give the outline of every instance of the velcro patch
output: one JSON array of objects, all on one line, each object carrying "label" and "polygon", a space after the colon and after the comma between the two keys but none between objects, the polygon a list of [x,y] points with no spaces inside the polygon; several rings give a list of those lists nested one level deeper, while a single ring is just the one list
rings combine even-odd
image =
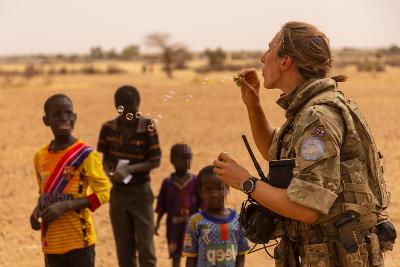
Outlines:
[{"label": "velcro patch", "polygon": [[317,127],[314,131],[312,135],[317,137],[319,138],[323,138],[325,136],[326,132],[326,130],[322,127]]},{"label": "velcro patch", "polygon": [[312,136],[307,138],[303,141],[303,142],[301,146],[301,157],[305,160],[309,161],[313,161],[317,160],[321,158],[325,151],[325,145],[319,138]]}]

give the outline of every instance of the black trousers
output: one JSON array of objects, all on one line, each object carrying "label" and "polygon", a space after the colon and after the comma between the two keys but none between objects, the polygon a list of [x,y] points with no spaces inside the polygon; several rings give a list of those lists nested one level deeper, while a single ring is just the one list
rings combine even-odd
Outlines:
[{"label": "black trousers", "polygon": [[95,267],[95,245],[88,246],[90,247],[70,251],[64,254],[45,254],[45,266],[48,267]]},{"label": "black trousers", "polygon": [[110,208],[110,216],[115,240],[119,266],[122,267],[137,267],[136,253],[138,252],[139,267],[156,267],[156,262],[155,249],[153,240],[154,234],[153,195],[150,186],[150,182],[139,185],[124,186],[114,185],[111,191]]}]

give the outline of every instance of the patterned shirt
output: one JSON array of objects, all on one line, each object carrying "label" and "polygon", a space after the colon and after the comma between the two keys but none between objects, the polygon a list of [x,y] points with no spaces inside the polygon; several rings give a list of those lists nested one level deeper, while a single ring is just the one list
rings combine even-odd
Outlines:
[{"label": "patterned shirt", "polygon": [[196,176],[192,174],[188,174],[191,176],[182,184],[177,183],[170,177],[166,178],[163,182],[159,192],[156,210],[157,213],[162,214],[166,212],[168,216],[167,220],[171,222],[176,224],[178,223],[187,222],[190,216],[198,211],[200,207],[200,199],[197,191]]},{"label": "patterned shirt", "polygon": [[190,174],[189,178],[182,184],[180,184],[170,177],[166,178],[163,182],[159,192],[156,210],[157,214],[162,214],[167,213],[167,239],[170,253],[176,253],[180,254],[182,250],[186,225],[191,215],[199,211],[201,201],[197,189],[196,175]]},{"label": "patterned shirt", "polygon": [[[147,128],[151,123],[150,119],[139,118],[136,131],[129,140],[124,140],[122,131],[117,118],[103,124],[101,129],[97,148],[99,152],[101,152],[107,156],[111,168],[114,169],[117,165],[119,159],[126,159],[130,161],[129,165],[144,162],[148,160],[152,160],[157,161],[161,159],[161,152],[159,144],[158,135],[154,126],[151,131]],[[149,172],[137,172],[133,174],[133,178],[128,184],[141,184],[150,180]]]},{"label": "patterned shirt", "polygon": [[236,257],[239,255],[244,255],[249,249],[248,242],[243,233],[240,227],[238,217],[236,211],[230,209],[230,215],[225,219],[215,218],[204,212],[196,213],[190,218],[186,232],[183,252],[183,256],[192,257],[197,257],[197,266],[207,267],[210,266],[221,266],[228,267],[236,265]]},{"label": "patterned shirt", "polygon": [[[96,237],[94,228],[90,212],[96,209],[102,204],[108,202],[110,186],[107,178],[104,173],[102,165],[99,158],[98,153],[78,139],[74,144],[61,151],[49,151],[49,144],[43,147],[34,155],[34,164],[38,182],[40,195],[39,200],[39,208],[42,210],[55,202],[62,201],[66,199],[88,198],[90,207],[74,211],[67,211],[58,218],[49,224],[42,223],[41,227],[42,233],[42,244],[43,252],[49,254],[63,254],[69,251],[86,247],[95,243]],[[81,160],[81,163],[73,164]],[[81,152],[78,156],[78,151]]]}]

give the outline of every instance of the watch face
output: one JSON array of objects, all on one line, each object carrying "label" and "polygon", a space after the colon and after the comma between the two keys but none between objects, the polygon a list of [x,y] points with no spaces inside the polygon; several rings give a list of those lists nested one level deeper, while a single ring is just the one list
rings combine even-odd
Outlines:
[{"label": "watch face", "polygon": [[252,191],[253,187],[253,182],[250,180],[246,180],[243,184],[243,192],[248,193]]}]

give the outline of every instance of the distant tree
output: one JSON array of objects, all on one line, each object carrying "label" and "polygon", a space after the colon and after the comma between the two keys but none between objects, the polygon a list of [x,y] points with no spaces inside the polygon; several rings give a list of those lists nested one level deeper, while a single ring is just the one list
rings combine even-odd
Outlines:
[{"label": "distant tree", "polygon": [[[163,65],[164,63],[164,70],[169,78],[172,78],[172,72],[174,62],[177,67],[182,66],[186,66],[184,62],[188,59],[187,54],[188,54],[187,49],[184,45],[179,43],[175,43],[171,44],[169,40],[170,38],[169,34],[163,33],[152,33],[147,35],[145,41],[147,46],[157,48],[161,50]],[[179,57],[179,64],[176,64],[176,62]]]},{"label": "distant tree", "polygon": [[206,49],[204,53],[204,54],[208,59],[208,63],[210,68],[218,69],[223,67],[225,59],[226,59],[226,53],[220,48],[218,48],[214,50]]},{"label": "distant tree", "polygon": [[140,55],[140,51],[139,46],[135,45],[129,45],[122,50],[121,55],[120,55],[122,59],[130,60],[136,58]]},{"label": "distant tree", "polygon": [[188,60],[192,59],[192,55],[189,52],[186,47],[182,46],[183,47],[177,48],[174,52],[174,58],[175,68],[178,69],[185,69],[187,68],[186,63]]},{"label": "distant tree", "polygon": [[90,58],[93,59],[103,59],[104,57],[104,53],[101,47],[99,46],[95,47],[90,48]]},{"label": "distant tree", "polygon": [[389,47],[388,52],[391,54],[400,54],[400,47],[396,45],[393,45]]},{"label": "distant tree", "polygon": [[104,57],[108,59],[117,59],[119,56],[117,52],[116,53],[115,49],[111,49],[108,51],[104,52]]},{"label": "distant tree", "polygon": [[67,56],[67,61],[70,62],[77,62],[79,59],[79,55],[75,54],[74,54]]},{"label": "distant tree", "polygon": [[28,63],[30,64],[26,64],[26,65],[23,72],[23,76],[24,76],[26,80],[30,80],[32,78],[36,75],[38,74],[38,70],[36,68],[34,64]]},{"label": "distant tree", "polygon": [[166,73],[169,78],[172,78],[172,49],[170,44],[169,43],[169,38],[170,38],[169,34],[161,33],[152,33],[146,36],[146,44],[150,47],[154,47],[160,49],[163,56],[164,69]]}]

